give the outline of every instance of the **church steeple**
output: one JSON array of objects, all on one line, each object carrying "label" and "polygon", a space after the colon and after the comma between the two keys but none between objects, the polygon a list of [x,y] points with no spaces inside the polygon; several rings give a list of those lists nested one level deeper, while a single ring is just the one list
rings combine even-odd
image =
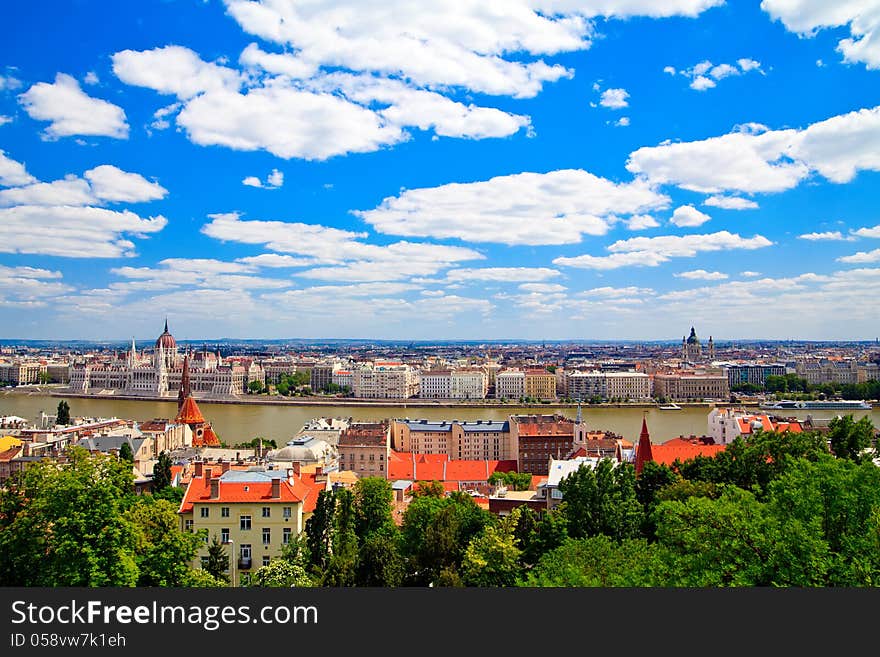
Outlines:
[{"label": "church steeple", "polygon": [[645,463],[653,460],[650,438],[645,417],[643,417],[643,423],[636,454],[635,467],[637,475],[641,473]]},{"label": "church steeple", "polygon": [[187,397],[191,397],[191,389],[189,367],[189,357],[187,353],[184,358],[181,383],[178,395],[178,413],[181,410]]}]

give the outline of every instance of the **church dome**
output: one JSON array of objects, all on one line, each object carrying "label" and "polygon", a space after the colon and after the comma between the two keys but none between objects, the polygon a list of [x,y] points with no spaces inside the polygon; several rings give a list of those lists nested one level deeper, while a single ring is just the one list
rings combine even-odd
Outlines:
[{"label": "church dome", "polygon": [[166,318],[164,331],[156,341],[156,349],[162,348],[167,351],[176,348],[176,342],[174,338],[170,333],[168,329],[168,323]]},{"label": "church dome", "polygon": [[691,331],[689,336],[687,339],[687,343],[690,344],[698,344],[699,340],[696,335],[695,330],[692,326]]}]

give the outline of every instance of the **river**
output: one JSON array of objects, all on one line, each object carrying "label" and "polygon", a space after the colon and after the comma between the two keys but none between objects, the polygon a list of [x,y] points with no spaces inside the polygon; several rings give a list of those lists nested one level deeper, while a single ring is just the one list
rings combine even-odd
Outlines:
[{"label": "river", "polygon": [[[275,440],[280,446],[300,430],[305,422],[314,417],[351,417],[356,420],[371,420],[408,417],[412,419],[447,420],[505,419],[509,414],[546,413],[557,412],[574,419],[577,407],[555,408],[528,407],[480,408],[451,407],[441,408],[408,408],[396,406],[308,406],[302,405],[214,403],[199,401],[202,413],[223,441],[229,444],[245,442],[257,436]],[[636,443],[641,429],[642,417],[646,418],[652,442],[661,443],[680,435],[702,435],[708,432],[707,418],[709,406],[685,407],[676,411],[663,411],[656,408],[594,407],[583,405],[584,421],[590,429],[610,430]],[[114,417],[143,421],[155,418],[173,418],[177,410],[176,401],[167,402],[68,397],[72,416],[99,417]],[[0,396],[0,415],[15,415],[34,421],[41,411],[54,414],[61,397],[5,391]],[[875,426],[880,427],[880,407],[869,411],[853,411],[856,420],[869,413]],[[832,411],[812,411],[815,418],[833,417]],[[800,411],[792,414],[804,420],[809,413]]]}]

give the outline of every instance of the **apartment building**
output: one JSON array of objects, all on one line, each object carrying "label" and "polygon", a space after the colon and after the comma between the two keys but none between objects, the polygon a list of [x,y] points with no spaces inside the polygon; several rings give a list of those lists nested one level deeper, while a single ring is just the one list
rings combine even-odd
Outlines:
[{"label": "apartment building", "polygon": [[454,460],[468,459],[479,460],[516,460],[516,452],[511,437],[509,421],[485,420],[457,421],[439,421],[399,419],[391,422],[391,439],[393,447],[396,451],[420,454],[443,454]]}]

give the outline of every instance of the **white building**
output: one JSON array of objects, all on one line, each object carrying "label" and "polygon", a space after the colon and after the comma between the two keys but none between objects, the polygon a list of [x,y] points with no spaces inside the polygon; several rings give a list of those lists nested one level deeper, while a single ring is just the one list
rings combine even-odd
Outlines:
[{"label": "white building", "polygon": [[652,384],[651,379],[647,374],[640,372],[613,372],[591,371],[589,372],[567,372],[565,376],[566,382],[567,395],[573,399],[588,400],[597,396],[603,399],[618,398],[636,400],[650,399],[652,391]]},{"label": "white building", "polygon": [[514,400],[519,399],[525,395],[525,372],[518,370],[506,370],[497,372],[495,382],[495,397],[499,399],[504,398]]},{"label": "white building", "polygon": [[413,397],[419,394],[419,373],[408,365],[397,362],[376,362],[353,370],[353,396],[359,398],[398,399],[405,399]]},{"label": "white building", "polygon": [[475,369],[465,369],[455,370],[451,372],[450,398],[455,399],[484,399],[488,391],[488,376],[486,372],[480,369]]},{"label": "white building", "polygon": [[432,370],[430,371],[422,371],[420,375],[420,386],[419,397],[427,399],[447,399],[451,398],[452,392],[452,372],[449,370]]}]

